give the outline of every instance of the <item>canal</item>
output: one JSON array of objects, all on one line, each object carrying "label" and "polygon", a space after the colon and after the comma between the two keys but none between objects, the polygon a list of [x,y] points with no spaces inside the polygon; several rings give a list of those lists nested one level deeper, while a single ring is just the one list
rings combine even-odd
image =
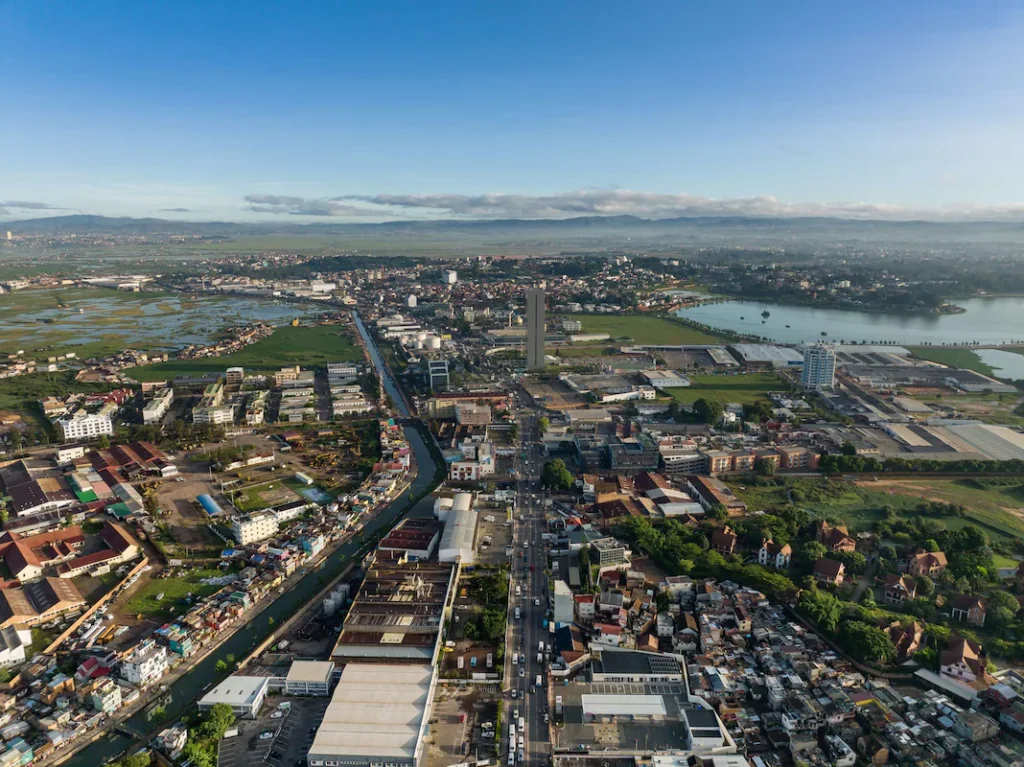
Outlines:
[{"label": "canal", "polygon": [[[175,721],[190,709],[212,681],[220,677],[215,664],[231,655],[236,659],[245,657],[280,623],[306,607],[311,598],[329,581],[339,576],[352,558],[367,546],[357,539],[344,544],[329,556],[319,568],[311,571],[249,623],[237,631],[191,670],[172,684],[159,700],[166,713],[160,722],[150,721],[148,712],[142,711],[127,720],[126,725],[133,732],[148,733]],[[370,540],[375,532],[389,528],[408,512],[418,515],[429,514],[432,508],[430,497],[414,503],[414,499],[433,489],[435,477],[441,465],[430,435],[420,423],[404,427],[405,435],[416,457],[417,473],[409,488],[364,526],[364,537]],[[96,767],[112,760],[132,744],[129,738],[111,732],[68,758],[61,764],[73,767]],[[402,416],[410,416],[406,400],[388,371],[373,341],[357,313],[356,325],[365,342],[384,387]]]}]

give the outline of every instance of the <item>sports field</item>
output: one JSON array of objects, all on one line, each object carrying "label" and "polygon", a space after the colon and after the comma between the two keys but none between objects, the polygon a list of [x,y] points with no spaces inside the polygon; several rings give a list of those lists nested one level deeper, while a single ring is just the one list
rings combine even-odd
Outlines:
[{"label": "sports field", "polygon": [[748,373],[744,374],[701,374],[687,375],[693,385],[686,388],[666,389],[666,393],[682,404],[691,404],[701,398],[716,400],[723,404],[752,404],[759,400],[768,400],[768,391],[776,391],[783,388],[780,379],[773,373]]}]

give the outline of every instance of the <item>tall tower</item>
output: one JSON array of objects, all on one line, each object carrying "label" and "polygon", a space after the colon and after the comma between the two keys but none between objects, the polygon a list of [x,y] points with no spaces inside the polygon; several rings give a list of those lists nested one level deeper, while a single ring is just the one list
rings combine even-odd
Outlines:
[{"label": "tall tower", "polygon": [[801,383],[805,388],[817,390],[833,389],[835,381],[836,355],[834,348],[819,343],[805,348],[804,357],[804,365],[801,377]]},{"label": "tall tower", "polygon": [[542,369],[545,365],[544,345],[545,327],[545,291],[538,289],[530,289],[527,293],[527,340],[526,344],[527,364],[527,369],[531,370]]}]

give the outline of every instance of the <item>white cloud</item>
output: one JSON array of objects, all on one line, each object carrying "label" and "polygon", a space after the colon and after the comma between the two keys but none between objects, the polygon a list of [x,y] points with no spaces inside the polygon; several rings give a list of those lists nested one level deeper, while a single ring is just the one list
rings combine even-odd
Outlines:
[{"label": "white cloud", "polygon": [[921,207],[879,203],[852,202],[794,203],[781,201],[770,195],[740,198],[713,198],[683,193],[672,194],[614,189],[586,189],[551,195],[516,195],[499,193],[476,195],[446,194],[410,195],[383,194],[370,196],[352,195],[316,198],[260,194],[247,195],[245,199],[249,210],[261,213],[319,217],[452,218],[481,220],[511,218],[518,219],[557,219],[581,216],[612,216],[627,215],[650,219],[709,216],[766,217],[834,217],[848,219],[928,220],[1024,220],[1024,203],[989,205],[960,204],[937,207]]}]

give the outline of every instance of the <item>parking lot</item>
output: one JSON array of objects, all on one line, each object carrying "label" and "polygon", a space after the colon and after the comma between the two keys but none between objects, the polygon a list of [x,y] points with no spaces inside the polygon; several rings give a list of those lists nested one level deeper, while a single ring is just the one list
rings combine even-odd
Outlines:
[{"label": "parking lot", "polygon": [[482,725],[486,722],[494,723],[497,711],[497,685],[469,685],[465,687],[439,686],[436,693],[428,737],[427,767],[448,767],[477,757],[484,758],[494,754],[496,739],[492,737],[485,737]]},{"label": "parking lot", "polygon": [[506,564],[509,558],[506,554],[506,547],[511,546],[512,527],[507,520],[507,514],[504,508],[486,509],[479,516],[476,556],[478,566],[498,566]]},{"label": "parking lot", "polygon": [[264,764],[274,767],[296,767],[304,763],[316,729],[322,721],[330,698],[269,698],[257,720],[238,720],[239,735],[221,741],[218,754],[218,767],[247,767],[251,765]]}]

